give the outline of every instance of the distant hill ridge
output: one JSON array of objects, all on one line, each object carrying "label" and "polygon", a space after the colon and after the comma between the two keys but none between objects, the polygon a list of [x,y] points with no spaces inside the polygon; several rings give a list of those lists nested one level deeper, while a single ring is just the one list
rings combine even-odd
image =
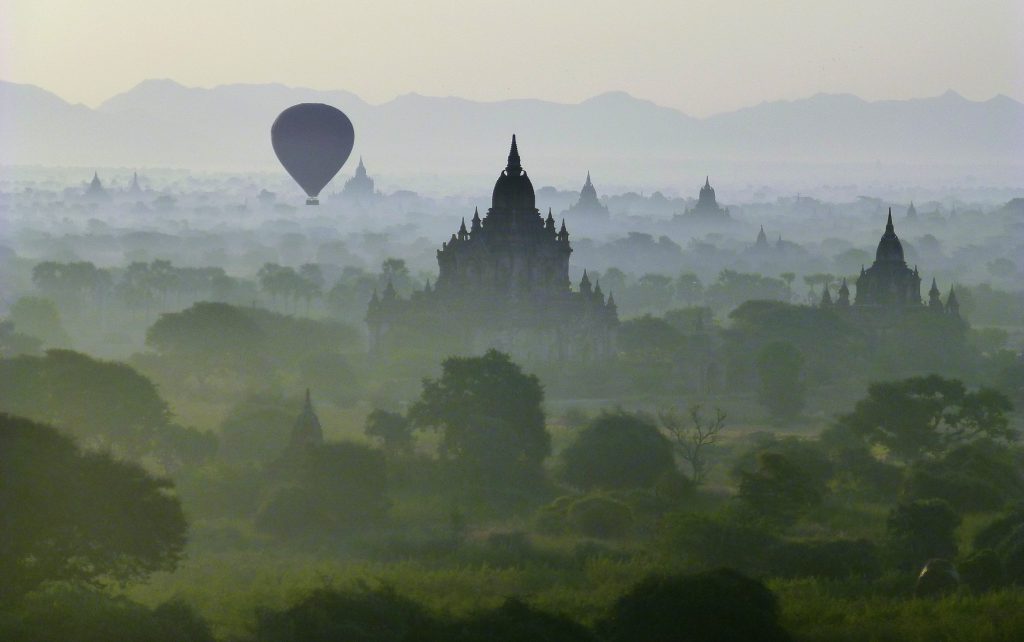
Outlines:
[{"label": "distant hill ridge", "polygon": [[499,170],[510,133],[519,132],[525,167],[535,176],[542,172],[579,173],[598,167],[626,178],[683,166],[722,166],[729,163],[817,163],[1018,164],[1024,144],[1024,104],[1002,95],[986,101],[971,101],[951,91],[937,97],[869,102],[848,94],[819,94],[800,100],[768,102],[703,119],[620,92],[608,92],[572,105],[529,99],[488,102],[407,94],[375,106],[346,91],[323,91],[272,84],[230,84],[209,89],[185,87],[171,80],[148,80],[94,108],[71,104],[39,87],[0,81],[0,163],[10,165],[180,167],[201,170],[265,170],[278,168],[269,143],[269,126],[280,111],[297,102],[327,102],[345,111],[356,125],[356,154],[363,154],[370,170],[415,173],[494,174]]}]

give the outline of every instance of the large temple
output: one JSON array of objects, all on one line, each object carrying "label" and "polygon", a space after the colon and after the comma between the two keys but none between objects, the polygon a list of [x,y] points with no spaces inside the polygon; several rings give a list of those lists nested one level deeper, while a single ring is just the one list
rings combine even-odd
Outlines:
[{"label": "large temple", "polygon": [[[895,231],[890,208],[885,230],[878,244],[874,263],[867,269],[862,268],[855,284],[856,292],[852,306],[856,309],[866,311],[873,309],[891,311],[924,309],[920,291],[922,279],[916,266],[912,269],[907,265],[903,247]],[[933,278],[927,310],[959,317],[959,309],[954,292],[951,287],[946,304],[942,303],[936,282]],[[821,307],[835,306],[842,308],[851,306],[847,282],[844,278],[838,291],[838,298],[833,302],[827,286],[823,290]]]},{"label": "large temple", "polygon": [[536,207],[534,188],[521,162],[514,135],[506,167],[500,174],[493,189],[491,206],[482,218],[477,210],[467,228],[466,220],[437,253],[439,274],[435,287],[427,286],[406,300],[399,297],[390,283],[380,298],[375,291],[366,316],[372,350],[388,350],[392,341],[401,338],[428,340],[428,334],[457,334],[462,346],[476,353],[494,347],[526,360],[587,360],[604,358],[614,353],[618,322],[617,310],[611,293],[606,300],[599,283],[592,283],[585,271],[576,291],[571,288],[569,277],[569,258],[572,251],[564,219],[558,228],[550,210],[545,219]]},{"label": "large temple", "polygon": [[895,232],[890,209],[885,230],[877,246],[875,260],[871,267],[866,270],[862,268],[856,283],[856,305],[868,305],[892,307],[897,306],[916,305],[920,306],[922,302],[920,292],[921,279],[916,266],[911,271],[905,260],[903,247]]}]

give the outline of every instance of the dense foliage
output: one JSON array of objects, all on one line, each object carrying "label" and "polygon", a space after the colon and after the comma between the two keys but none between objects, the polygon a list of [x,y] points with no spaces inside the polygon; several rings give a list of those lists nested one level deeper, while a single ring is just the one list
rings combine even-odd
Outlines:
[{"label": "dense foliage", "polygon": [[116,460],[106,454],[82,452],[73,441],[50,427],[21,418],[0,413],[0,532],[4,533],[0,541],[0,602],[18,597],[49,582],[69,582],[95,585],[141,579],[158,570],[172,571],[182,557],[186,536],[185,518],[170,481],[153,477],[137,465]]}]

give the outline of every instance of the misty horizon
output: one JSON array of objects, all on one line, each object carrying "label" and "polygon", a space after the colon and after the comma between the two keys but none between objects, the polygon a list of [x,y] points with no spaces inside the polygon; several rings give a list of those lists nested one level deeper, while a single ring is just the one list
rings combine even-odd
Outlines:
[{"label": "misty horizon", "polygon": [[326,102],[346,111],[356,128],[354,155],[363,156],[386,190],[409,189],[433,194],[470,193],[491,173],[494,146],[512,133],[519,133],[529,147],[533,174],[541,184],[576,190],[589,169],[603,192],[654,191],[684,195],[699,186],[698,179],[710,174],[732,194],[767,187],[793,193],[813,193],[822,185],[847,185],[845,196],[821,192],[825,198],[852,198],[862,193],[892,193],[896,184],[936,194],[949,188],[972,190],[979,186],[1018,187],[1022,164],[1017,150],[1024,145],[1024,104],[1002,95],[979,103],[949,91],[934,97],[909,100],[867,101],[849,94],[819,94],[799,100],[772,102],[700,119],[620,91],[603,93],[576,104],[527,99],[490,102],[406,94],[376,105],[347,90],[320,91],[280,84],[233,84],[201,89],[166,80],[150,80],[107,99],[95,109],[69,103],[40,87],[0,82],[0,102],[6,106],[0,134],[8,143],[0,152],[2,165],[98,168],[180,168],[195,172],[280,172],[266,137],[270,122],[284,107],[301,102]]},{"label": "misty horizon", "polygon": [[1016,98],[1006,92],[997,92],[989,95],[972,97],[953,87],[934,93],[897,97],[864,98],[853,91],[814,91],[791,98],[778,98],[766,97],[732,107],[699,115],[689,113],[683,108],[661,103],[653,99],[619,88],[610,87],[575,101],[524,95],[487,99],[478,99],[456,94],[434,94],[411,90],[398,92],[387,98],[376,100],[366,99],[356,91],[339,86],[316,87],[279,81],[253,82],[224,82],[207,85],[192,85],[170,77],[154,77],[141,80],[122,90],[116,91],[98,100],[85,102],[75,101],[48,87],[28,82],[18,82],[0,77],[0,83],[28,86],[45,91],[72,105],[85,107],[94,110],[100,109],[109,102],[145,86],[167,84],[191,90],[209,91],[234,87],[280,87],[284,89],[325,93],[346,93],[371,106],[383,106],[405,97],[418,97],[438,99],[451,99],[480,104],[492,104],[526,102],[534,102],[558,105],[579,105],[607,96],[621,95],[678,112],[690,118],[704,120],[764,105],[794,103],[822,97],[853,98],[864,103],[909,102],[940,98],[948,96],[962,99],[972,103],[984,103],[1001,99],[1007,99],[1019,104],[1024,104],[1024,99]]}]

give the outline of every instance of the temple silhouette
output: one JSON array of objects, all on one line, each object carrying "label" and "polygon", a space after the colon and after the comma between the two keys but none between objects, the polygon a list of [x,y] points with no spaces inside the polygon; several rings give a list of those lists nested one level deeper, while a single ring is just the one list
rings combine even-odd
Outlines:
[{"label": "temple silhouette", "polygon": [[606,300],[599,283],[592,283],[585,270],[576,291],[572,290],[569,278],[569,258],[572,251],[564,219],[558,227],[550,210],[545,218],[537,209],[533,184],[522,166],[516,140],[513,136],[506,166],[494,184],[491,206],[482,218],[476,210],[468,227],[464,218],[458,230],[437,252],[439,276],[433,288],[430,283],[407,299],[400,298],[390,281],[381,296],[374,292],[366,317],[372,351],[390,350],[401,337],[416,337],[421,344],[425,334],[446,335],[474,353],[494,347],[526,360],[583,360],[600,359],[614,354],[618,323],[617,309],[610,292]]},{"label": "temple silhouette", "polygon": [[693,219],[697,219],[707,221],[718,221],[729,219],[729,214],[727,209],[720,206],[717,202],[714,188],[710,184],[709,177],[706,177],[705,185],[700,188],[697,204],[692,208],[687,208],[683,216]]},{"label": "temple silhouette", "polygon": [[110,195],[102,183],[98,176],[98,172],[94,172],[94,176],[90,182],[89,185],[84,193],[84,197],[89,200],[97,201],[108,200],[110,199]]},{"label": "temple silhouette", "polygon": [[604,220],[610,217],[609,209],[599,199],[595,188],[591,180],[590,172],[588,171],[585,183],[582,187],[578,201],[563,213],[572,220],[600,219]]},{"label": "temple silhouette", "polygon": [[[924,309],[920,291],[922,279],[916,265],[913,270],[906,264],[903,246],[895,232],[890,207],[885,230],[877,246],[875,260],[869,268],[862,267],[855,284],[856,292],[852,307],[861,310],[907,310]],[[942,303],[936,281],[933,277],[927,310],[959,318],[959,306],[952,286],[946,303]],[[828,288],[824,286],[820,305],[824,307],[851,307],[849,287],[844,277],[838,291],[838,298],[834,302]]]},{"label": "temple silhouette", "polygon": [[362,157],[360,157],[354,176],[347,181],[344,186],[342,192],[343,197],[361,200],[366,200],[372,198],[376,195],[374,182],[372,178],[368,176]]}]

